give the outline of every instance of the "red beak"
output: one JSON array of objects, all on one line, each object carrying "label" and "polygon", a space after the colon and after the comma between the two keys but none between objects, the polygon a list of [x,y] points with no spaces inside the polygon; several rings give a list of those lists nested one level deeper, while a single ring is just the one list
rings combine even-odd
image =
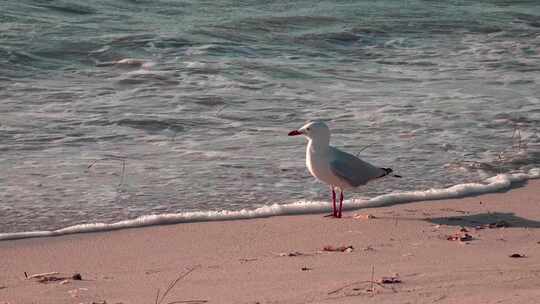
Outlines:
[{"label": "red beak", "polygon": [[297,130],[294,130],[290,132],[289,131],[288,136],[293,136],[302,135],[303,133]]}]

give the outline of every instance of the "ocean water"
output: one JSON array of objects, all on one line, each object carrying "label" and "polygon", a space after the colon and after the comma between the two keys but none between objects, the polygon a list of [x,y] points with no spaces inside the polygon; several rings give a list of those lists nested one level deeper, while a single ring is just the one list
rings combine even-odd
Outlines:
[{"label": "ocean water", "polygon": [[[509,187],[514,182],[537,177],[540,160],[540,5],[537,0],[419,1],[299,1],[100,0],[96,1],[25,0],[0,2],[0,233],[6,238],[16,235],[52,235],[46,231],[75,232],[194,220],[227,219],[321,211],[328,207],[328,188],[311,177],[304,166],[305,140],[286,135],[313,118],[325,120],[333,130],[331,143],[377,165],[393,168],[403,179],[384,179],[345,194],[349,208],[497,191]],[[32,230],[44,233],[23,234]]]}]

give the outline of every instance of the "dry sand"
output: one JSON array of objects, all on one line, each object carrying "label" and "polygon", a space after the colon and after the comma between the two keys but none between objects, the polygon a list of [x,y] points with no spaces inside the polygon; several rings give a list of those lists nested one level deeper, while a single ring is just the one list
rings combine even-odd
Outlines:
[{"label": "dry sand", "polygon": [[[262,219],[184,224],[65,236],[0,242],[0,303],[125,303],[154,303],[158,289],[162,292],[170,282],[189,269],[194,270],[179,281],[162,302],[205,300],[211,303],[540,303],[540,181],[534,180],[508,192],[458,199],[422,202],[348,212],[343,219],[326,218],[321,215],[287,216]],[[82,281],[72,280],[43,283],[25,278],[24,272],[30,274],[53,271],[61,272],[58,276],[82,275]],[[448,241],[446,237],[458,231],[464,226],[474,238],[469,242]],[[370,284],[373,268],[375,282],[385,276],[396,276],[403,282],[395,284]],[[355,247],[352,252],[322,252],[326,245]],[[506,228],[487,228],[478,230],[474,227],[503,220],[511,225]],[[525,254],[524,258],[510,258],[513,253]],[[281,256],[294,251],[302,254],[295,256]],[[376,218],[365,218],[369,213]]]}]

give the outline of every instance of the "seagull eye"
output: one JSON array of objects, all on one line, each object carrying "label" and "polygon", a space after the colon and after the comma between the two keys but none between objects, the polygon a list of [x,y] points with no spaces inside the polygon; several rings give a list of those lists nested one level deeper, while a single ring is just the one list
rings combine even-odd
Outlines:
[{"label": "seagull eye", "polygon": [[310,131],[312,129],[308,127],[307,130],[308,131]]}]

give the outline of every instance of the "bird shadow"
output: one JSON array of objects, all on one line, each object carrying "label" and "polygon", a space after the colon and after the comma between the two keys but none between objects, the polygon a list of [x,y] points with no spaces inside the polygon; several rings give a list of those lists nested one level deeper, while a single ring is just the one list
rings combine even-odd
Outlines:
[{"label": "bird shadow", "polygon": [[530,228],[540,228],[540,221],[531,220],[517,216],[513,213],[507,213],[492,212],[488,213],[484,213],[461,216],[456,216],[433,218],[426,219],[426,221],[436,224],[443,225],[453,226],[474,227],[490,225],[503,225],[505,222],[509,227]]}]

